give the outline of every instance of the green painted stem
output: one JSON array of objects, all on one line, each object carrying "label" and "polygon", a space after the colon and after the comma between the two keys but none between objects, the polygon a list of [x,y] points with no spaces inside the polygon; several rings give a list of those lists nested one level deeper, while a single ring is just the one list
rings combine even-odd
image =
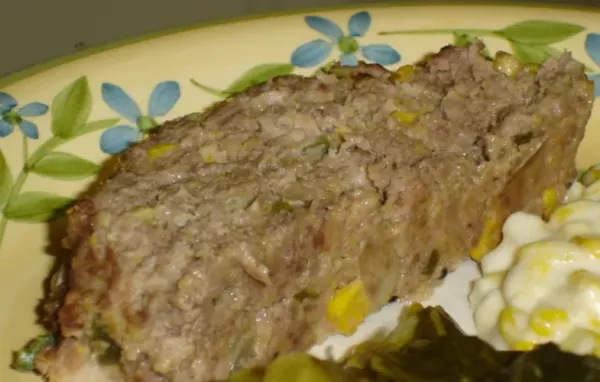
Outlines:
[{"label": "green painted stem", "polygon": [[[22,170],[17,177],[11,189],[9,196],[7,200],[6,206],[8,206],[11,201],[19,194],[28,176],[28,171],[26,171],[25,165]],[[2,244],[8,219],[7,220],[3,215],[0,219],[0,245]]]},{"label": "green painted stem", "polygon": [[69,141],[71,139],[64,139],[57,137],[52,137],[45,142],[36,149],[29,158],[26,162],[25,166],[27,170],[36,164],[42,157],[46,155],[53,150],[63,144]]},{"label": "green painted stem", "polygon": [[194,79],[190,79],[190,81],[193,85],[206,92],[210,94],[214,95],[218,97],[225,98],[229,95],[228,92],[213,88],[202,84],[198,82]]},{"label": "green painted stem", "polygon": [[487,29],[421,29],[419,30],[407,30],[389,31],[379,32],[378,35],[426,35],[447,34],[451,34],[455,32],[472,34],[480,36],[484,36],[495,35],[495,31]]},{"label": "green painted stem", "polygon": [[[21,192],[22,188],[28,177],[29,173],[29,169],[33,166],[42,158],[53,150],[71,139],[64,139],[57,137],[50,138],[36,149],[29,158],[27,158],[28,154],[26,137],[24,137],[24,144],[23,148],[24,154],[24,164],[13,185],[9,194],[6,205],[8,206]],[[2,216],[0,219],[0,246],[3,240],[8,220]]]},{"label": "green painted stem", "polygon": [[22,140],[22,150],[23,166],[25,166],[28,158],[29,157],[28,140],[27,136],[23,135]]}]

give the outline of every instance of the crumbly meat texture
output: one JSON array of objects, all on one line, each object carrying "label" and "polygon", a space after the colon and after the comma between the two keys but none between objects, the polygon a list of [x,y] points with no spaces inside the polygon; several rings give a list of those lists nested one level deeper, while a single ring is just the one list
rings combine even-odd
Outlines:
[{"label": "crumbly meat texture", "polygon": [[[357,68],[333,68],[334,74],[319,73],[314,77],[282,76],[228,99],[204,113],[192,114],[165,124],[158,131],[123,154],[116,174],[92,197],[83,199],[71,210],[67,241],[74,250],[68,294],[58,313],[62,343],[38,356],[37,368],[52,382],[95,380],[160,382],[205,381],[226,378],[233,368],[258,365],[283,352],[306,349],[335,330],[326,318],[326,305],[336,288],[360,278],[375,309],[394,295],[409,299],[425,296],[446,272],[455,268],[477,243],[487,222],[496,222],[489,244],[498,243],[501,224],[509,213],[522,209],[540,214],[542,191],[554,187],[560,195],[575,175],[574,158],[592,107],[592,90],[581,65],[566,54],[546,62],[535,74],[523,70],[514,79],[495,70],[492,63],[480,54],[481,44],[463,48],[449,47],[415,66],[412,75],[399,76],[377,65],[360,64]],[[94,335],[99,329],[121,348],[120,371],[96,366]],[[294,299],[303,289],[317,292],[317,298]]]}]

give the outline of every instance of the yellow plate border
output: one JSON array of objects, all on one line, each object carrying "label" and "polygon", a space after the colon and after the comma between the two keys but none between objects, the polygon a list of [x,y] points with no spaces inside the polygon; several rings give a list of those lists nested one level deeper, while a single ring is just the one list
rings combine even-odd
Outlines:
[{"label": "yellow plate border", "polygon": [[600,14],[600,7],[584,6],[579,5],[531,3],[501,2],[472,3],[464,2],[441,2],[421,3],[417,0],[410,0],[401,4],[389,2],[382,2],[370,4],[352,4],[337,6],[308,8],[264,13],[203,22],[146,33],[136,36],[87,48],[72,54],[62,56],[39,63],[0,77],[0,88],[5,87],[49,69],[64,64],[102,52],[140,42],[184,32],[191,31],[224,24],[286,16],[310,13],[362,8],[386,8],[425,7],[474,7],[533,8],[555,10],[583,11]]}]

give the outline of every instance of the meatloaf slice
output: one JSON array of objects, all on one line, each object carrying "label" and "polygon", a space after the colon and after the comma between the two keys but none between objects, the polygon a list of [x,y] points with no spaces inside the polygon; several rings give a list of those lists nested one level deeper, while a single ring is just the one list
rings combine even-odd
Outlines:
[{"label": "meatloaf slice", "polygon": [[[73,250],[69,291],[58,313],[62,343],[38,357],[38,369],[52,381],[205,381],[227,377],[232,369],[262,364],[282,352],[307,348],[338,329],[328,320],[327,305],[337,288],[351,283],[366,295],[371,310],[384,305],[393,294],[406,298],[423,298],[446,272],[455,268],[484,235],[489,246],[498,242],[501,223],[509,213],[520,209],[540,213],[543,190],[554,189],[560,196],[575,173],[574,158],[592,107],[592,88],[580,65],[566,53],[536,69],[528,68],[506,76],[481,54],[481,43],[463,48],[447,47],[421,63],[392,72],[376,65],[361,64],[356,68],[337,67],[312,77],[282,76],[228,99],[207,111],[172,121],[122,155],[117,173],[92,197],[83,199],[71,210],[67,241]],[[99,332],[120,350],[119,368],[98,368]]]}]

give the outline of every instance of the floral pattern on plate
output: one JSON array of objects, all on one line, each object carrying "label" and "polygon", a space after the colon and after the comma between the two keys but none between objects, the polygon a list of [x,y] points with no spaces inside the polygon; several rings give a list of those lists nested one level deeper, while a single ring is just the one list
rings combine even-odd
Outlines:
[{"label": "floral pattern on plate", "polygon": [[[589,33],[586,38],[585,45],[585,49],[590,58],[593,60],[596,66],[600,67],[600,34],[594,33]],[[588,74],[588,78],[594,81],[594,93],[595,97],[600,97],[600,73]]]},{"label": "floral pattern on plate", "polygon": [[[102,166],[89,160],[57,149],[71,140],[96,131],[102,131],[98,147],[103,153],[111,155],[120,153],[134,143],[139,141],[160,124],[157,118],[167,117],[181,98],[180,82],[173,80],[162,81],[155,86],[149,95],[145,114],[137,103],[122,87],[107,81],[100,85],[103,100],[118,117],[89,122],[92,104],[87,77],[81,77],[70,84],[54,97],[50,107],[40,102],[31,102],[19,108],[16,100],[9,94],[0,91],[0,138],[7,137],[18,127],[23,134],[22,168],[14,177],[1,150],[0,151],[0,245],[8,221],[40,222],[50,219],[73,201],[69,198],[42,191],[21,192],[30,173],[57,180],[71,180],[82,179],[96,175]],[[401,59],[400,53],[388,43],[361,44],[360,39],[366,36],[372,26],[372,17],[368,11],[359,11],[348,17],[346,32],[332,20],[318,15],[305,15],[304,20],[308,27],[323,36],[298,46],[291,54],[290,63],[271,63],[257,64],[244,72],[224,89],[208,86],[194,79],[189,80],[193,86],[218,98],[224,98],[242,92],[251,86],[263,83],[277,76],[295,73],[296,69],[327,66],[326,60],[336,51],[336,59],[346,66],[353,66],[363,59],[383,65],[397,64]],[[525,20],[513,23],[501,29],[418,29],[379,31],[376,36],[441,34],[451,36],[454,45],[463,46],[478,39],[499,38],[508,42],[514,55],[522,61],[537,64],[561,52],[553,44],[566,40],[586,29],[578,24],[544,20]],[[50,130],[52,135],[30,154],[26,141],[40,138],[38,126],[27,119],[46,115],[49,109],[51,116]],[[590,58],[600,67],[600,34],[588,33],[585,43],[585,49]],[[588,75],[595,83],[595,95],[600,97],[600,72]],[[123,119],[127,122],[118,124]]]},{"label": "floral pattern on plate", "polygon": [[338,25],[326,18],[318,16],[307,16],[303,19],[309,27],[323,35],[327,40],[320,38],[310,41],[300,46],[292,53],[291,62],[295,66],[303,68],[316,66],[324,62],[336,45],[340,52],[339,59],[342,66],[356,66],[358,62],[357,53],[360,52],[364,58],[382,65],[390,65],[398,63],[401,59],[400,54],[388,44],[382,44],[360,45],[356,38],[365,36],[370,27],[372,18],[367,10],[353,14],[348,20],[348,34],[344,33]]},{"label": "floral pattern on plate", "polygon": [[131,145],[143,138],[144,134],[159,126],[155,118],[165,116],[174,107],[181,95],[179,84],[175,81],[165,81],[156,85],[149,97],[147,114],[142,114],[138,105],[121,87],[110,83],[103,83],[101,89],[103,99],[110,108],[125,119],[134,124],[135,127],[124,124],[112,127],[102,133],[100,140],[100,147],[103,152],[109,154],[117,154],[123,151]]},{"label": "floral pattern on plate", "polygon": [[16,110],[14,109],[18,106],[18,102],[10,95],[6,93],[0,92],[0,137],[4,138],[8,136],[14,131],[14,127],[17,126],[25,137],[32,139],[37,139],[39,136],[38,127],[33,123],[23,118],[27,117],[38,117],[46,114],[48,110],[48,106],[39,102],[32,102],[25,105]]},{"label": "floral pattern on plate", "polygon": [[[70,153],[57,150],[61,146],[75,139],[93,132],[104,129],[115,124],[120,119],[108,119],[88,122],[92,106],[89,84],[86,77],[81,77],[67,86],[54,97],[50,108],[39,102],[32,102],[15,111],[16,101],[5,93],[1,96],[3,105],[2,122],[18,126],[23,131],[22,150],[22,161],[19,172],[13,176],[7,163],[7,159],[0,149],[0,208],[2,212],[0,219],[0,245],[4,234],[8,221],[39,222],[50,220],[71,203],[73,199],[45,191],[23,191],[23,187],[31,174],[62,181],[87,178],[97,174],[101,166],[89,160]],[[27,139],[38,139],[40,135],[37,126],[30,122],[24,124],[24,117],[43,116],[50,109],[51,119],[50,126],[42,126],[42,133],[50,129],[51,136],[30,153]]]}]

